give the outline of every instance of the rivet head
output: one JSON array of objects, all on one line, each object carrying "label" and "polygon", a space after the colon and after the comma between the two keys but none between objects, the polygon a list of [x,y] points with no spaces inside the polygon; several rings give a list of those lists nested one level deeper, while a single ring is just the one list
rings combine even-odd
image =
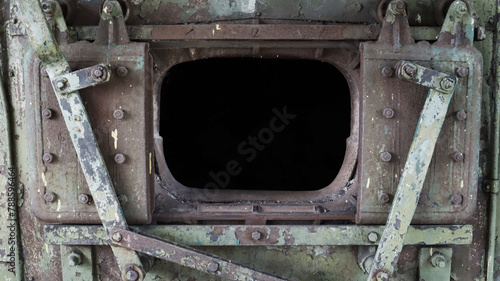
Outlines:
[{"label": "rivet head", "polygon": [[123,66],[119,66],[118,68],[117,66],[116,72],[119,77],[123,77],[122,78],[127,76],[128,74],[128,70],[127,68]]},{"label": "rivet head", "polygon": [[391,161],[392,157],[391,153],[386,151],[387,152],[382,152],[380,155],[381,160],[385,162],[387,162]]},{"label": "rivet head", "polygon": [[370,232],[367,237],[369,242],[373,243],[377,242],[378,238],[378,233],[374,232]]},{"label": "rivet head", "polygon": [[45,119],[50,119],[52,116],[52,110],[47,108],[45,109],[43,109],[42,112],[42,117]]},{"label": "rivet head", "polygon": [[126,280],[129,281],[134,281],[138,280],[139,276],[138,272],[137,271],[133,269],[129,269],[126,273],[125,276]]},{"label": "rivet head", "polygon": [[113,241],[118,242],[120,242],[122,239],[123,238],[121,233],[119,232],[115,232],[111,235],[113,236],[111,237]]},{"label": "rivet head", "polygon": [[125,162],[126,158],[126,156],[124,154],[120,153],[119,153],[115,155],[114,158],[115,162],[119,164],[121,164]]},{"label": "rivet head", "polygon": [[390,201],[390,197],[387,193],[383,192],[379,195],[378,200],[380,201],[378,202],[384,203],[388,203]]},{"label": "rivet head", "polygon": [[45,193],[43,197],[46,202],[50,203],[54,201],[56,196],[53,192],[49,192]]},{"label": "rivet head", "polygon": [[388,119],[390,119],[394,117],[394,110],[391,108],[384,108],[383,111],[383,116]]},{"label": "rivet head", "polygon": [[259,231],[253,231],[251,235],[251,237],[253,240],[257,240],[256,241],[261,239],[262,235]]},{"label": "rivet head", "polygon": [[467,113],[463,110],[458,110],[456,113],[456,119],[460,121],[462,121],[466,119],[467,117]]},{"label": "rivet head", "polygon": [[207,269],[210,272],[216,272],[219,268],[219,264],[217,262],[213,261],[212,261],[208,264]]},{"label": "rivet head", "polygon": [[455,194],[451,196],[451,201],[453,205],[459,205],[463,203],[463,196],[459,194]]},{"label": "rivet head", "polygon": [[113,115],[114,118],[120,120],[124,118],[124,111],[120,109],[116,109],[118,110],[114,110]]},{"label": "rivet head", "polygon": [[392,68],[390,67],[383,67],[381,71],[382,76],[386,78],[388,78],[392,76],[394,72]]},{"label": "rivet head", "polygon": [[53,156],[51,153],[45,153],[44,155],[43,153],[42,160],[46,163],[50,163],[52,162],[54,157]]},{"label": "rivet head", "polygon": [[469,72],[469,69],[464,67],[460,67],[456,69],[456,72],[457,76],[461,77],[465,77],[468,76]]},{"label": "rivet head", "polygon": [[88,204],[90,201],[90,196],[87,194],[81,194],[79,197],[79,202],[83,204]]},{"label": "rivet head", "polygon": [[462,162],[464,160],[464,156],[463,153],[457,151],[452,154],[453,161],[454,160],[456,162]]}]

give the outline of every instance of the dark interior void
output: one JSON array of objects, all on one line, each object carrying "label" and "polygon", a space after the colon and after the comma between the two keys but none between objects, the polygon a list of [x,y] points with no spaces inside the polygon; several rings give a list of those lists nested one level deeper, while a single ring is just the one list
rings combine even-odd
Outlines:
[{"label": "dark interior void", "polygon": [[172,174],[177,181],[189,187],[206,188],[307,191],[320,189],[333,182],[342,164],[346,147],[346,140],[350,132],[350,94],[347,82],[342,74],[330,64],[309,60],[293,60],[236,58],[227,59],[216,58],[183,63],[172,67],[164,79],[161,98],[160,133],[164,139],[165,159]]}]

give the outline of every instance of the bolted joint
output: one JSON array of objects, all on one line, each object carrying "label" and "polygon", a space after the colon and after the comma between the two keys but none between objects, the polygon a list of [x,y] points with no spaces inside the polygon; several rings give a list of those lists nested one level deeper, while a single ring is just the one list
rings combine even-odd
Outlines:
[{"label": "bolted joint", "polygon": [[120,153],[119,153],[114,156],[115,163],[116,162],[118,164],[123,164],[126,160],[126,156],[124,154]]},{"label": "bolted joint", "polygon": [[373,243],[377,242],[379,235],[378,237],[378,233],[374,232],[370,232],[367,237],[368,241],[372,243]]},{"label": "bolted joint", "polygon": [[42,10],[47,16],[51,16],[53,15],[55,10],[54,3],[51,1],[43,1],[41,5]]},{"label": "bolted joint", "polygon": [[460,152],[456,151],[452,154],[453,161],[454,160],[456,162],[462,162],[464,159],[464,154]]},{"label": "bolted joint", "polygon": [[43,109],[42,112],[42,117],[45,119],[49,119],[51,118],[53,114],[51,109],[45,108],[47,109]]},{"label": "bolted joint", "polygon": [[458,77],[464,77],[468,76],[469,72],[469,69],[465,67],[460,67],[458,68],[457,68],[455,72]]},{"label": "bolted joint", "polygon": [[79,202],[83,204],[89,204],[91,201],[91,196],[87,194],[81,194],[79,197]]},{"label": "bolted joint", "polygon": [[94,66],[91,71],[91,78],[97,82],[105,80],[107,76],[107,70],[104,66],[100,65],[96,65],[98,66]]},{"label": "bolted joint", "polygon": [[443,254],[439,252],[434,252],[432,256],[430,258],[430,262],[434,268],[435,267],[444,268],[446,265],[446,260]]},{"label": "bolted joint", "polygon": [[130,281],[134,281],[138,280],[139,277],[139,273],[135,270],[133,269],[129,269],[125,274],[125,280]]},{"label": "bolted joint", "polygon": [[388,119],[390,119],[394,117],[394,110],[391,108],[384,108],[383,111],[383,116]]},{"label": "bolted joint", "polygon": [[467,117],[467,113],[463,110],[458,110],[456,113],[456,118],[458,121],[462,121],[466,119]]},{"label": "bolted joint", "polygon": [[262,234],[258,231],[254,231],[253,233],[252,231],[251,238],[256,241],[261,239],[262,238]]},{"label": "bolted joint", "polygon": [[43,197],[46,202],[49,203],[53,202],[55,199],[56,195],[52,192],[48,192],[46,193],[45,193]]},{"label": "bolted joint", "polygon": [[390,67],[383,67],[381,71],[382,76],[386,78],[388,78],[392,76],[394,72],[392,68]]},{"label": "bolted joint", "polygon": [[467,5],[463,2],[461,1],[457,1],[453,3],[452,6],[454,14],[458,17],[461,17],[467,14],[468,10]]},{"label": "bolted joint", "polygon": [[111,236],[111,239],[116,242],[120,242],[123,238],[122,234],[121,233],[117,231],[118,232],[114,232]]},{"label": "bolted joint", "polygon": [[391,280],[389,278],[389,274],[383,271],[379,271],[375,276],[376,279],[374,280],[379,281],[387,281]]},{"label": "bolted joint", "polygon": [[212,261],[208,264],[207,269],[207,271],[210,272],[214,273],[215,272],[219,269],[219,264],[217,262],[213,261]]},{"label": "bolted joint", "polygon": [[44,155],[43,153],[42,159],[45,163],[49,163],[53,162],[54,157],[53,156],[51,153],[45,153]]},{"label": "bolted joint", "polygon": [[120,109],[116,109],[118,110],[114,110],[113,115],[114,118],[118,120],[120,120],[124,118],[124,111]]},{"label": "bolted joint", "polygon": [[73,267],[81,264],[83,259],[81,253],[80,253],[76,251],[72,251],[69,255],[68,258],[68,262],[69,266]]},{"label": "bolted joint", "polygon": [[441,88],[446,91],[450,91],[454,86],[456,81],[448,77],[446,77],[441,80],[440,85]]},{"label": "bolted joint", "polygon": [[380,157],[383,162],[390,162],[392,158],[392,156],[390,152],[385,151],[380,154]]},{"label": "bolted joint", "polygon": [[120,77],[124,78],[125,77],[128,75],[128,70],[127,68],[123,66],[118,66],[116,70],[116,74]]},{"label": "bolted joint", "polygon": [[66,78],[62,78],[55,81],[56,90],[57,88],[59,91],[63,91],[65,89],[69,86],[68,84],[68,80]]},{"label": "bolted joint", "polygon": [[452,195],[450,199],[451,199],[451,203],[454,205],[461,205],[463,202],[463,196],[460,194],[456,194]]},{"label": "bolted joint", "polygon": [[108,2],[109,3],[105,3],[103,6],[103,12],[107,14],[111,14],[113,11],[113,4]]},{"label": "bolted joint", "polygon": [[383,192],[379,195],[378,199],[380,203],[384,203],[384,204],[389,202],[390,201],[390,197],[388,193]]}]

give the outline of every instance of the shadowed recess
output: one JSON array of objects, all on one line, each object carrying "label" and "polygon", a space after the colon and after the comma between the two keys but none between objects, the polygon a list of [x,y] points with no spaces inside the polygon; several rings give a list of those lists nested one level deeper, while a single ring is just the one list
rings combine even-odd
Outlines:
[{"label": "shadowed recess", "polygon": [[318,61],[306,60],[259,59],[241,58],[214,58],[183,63],[172,67],[167,73],[162,86],[160,124],[160,133],[164,139],[165,160],[175,179],[188,187],[257,190],[311,191],[323,188],[332,182],[341,168],[350,131],[350,91],[344,76],[332,65]]}]

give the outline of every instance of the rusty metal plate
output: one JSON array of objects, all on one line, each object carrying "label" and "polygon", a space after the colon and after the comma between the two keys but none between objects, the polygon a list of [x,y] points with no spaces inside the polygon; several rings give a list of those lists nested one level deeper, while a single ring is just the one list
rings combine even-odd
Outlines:
[{"label": "rusty metal plate", "polygon": [[360,188],[359,192],[357,221],[361,223],[385,223],[399,181],[427,93],[429,88],[401,81],[391,71],[399,60],[407,60],[438,71],[454,74],[458,68],[467,69],[468,73],[457,74],[459,80],[442,128],[440,133],[414,218],[412,223],[455,223],[470,216],[475,209],[478,178],[478,162],[480,119],[480,88],[482,57],[474,48],[462,48],[452,49],[447,47],[433,46],[426,42],[406,45],[397,54],[392,46],[375,43],[361,43],[361,76],[363,97],[361,101],[360,132],[360,164],[358,169]]},{"label": "rusty metal plate", "polygon": [[[110,82],[81,90],[80,92],[91,120],[93,130],[104,158],[126,218],[129,223],[150,223],[153,204],[154,164],[152,122],[151,74],[152,64],[147,43],[133,43],[121,46],[101,46],[85,42],[60,46],[73,69],[80,69],[104,62],[112,72]],[[36,172],[31,185],[33,211],[41,220],[63,223],[100,223],[99,218],[68,133],[49,79],[45,74],[39,62],[35,62],[33,71],[34,77],[40,77],[38,97],[34,99],[30,106],[36,119],[33,135],[35,146],[31,148],[34,156]]]}]

